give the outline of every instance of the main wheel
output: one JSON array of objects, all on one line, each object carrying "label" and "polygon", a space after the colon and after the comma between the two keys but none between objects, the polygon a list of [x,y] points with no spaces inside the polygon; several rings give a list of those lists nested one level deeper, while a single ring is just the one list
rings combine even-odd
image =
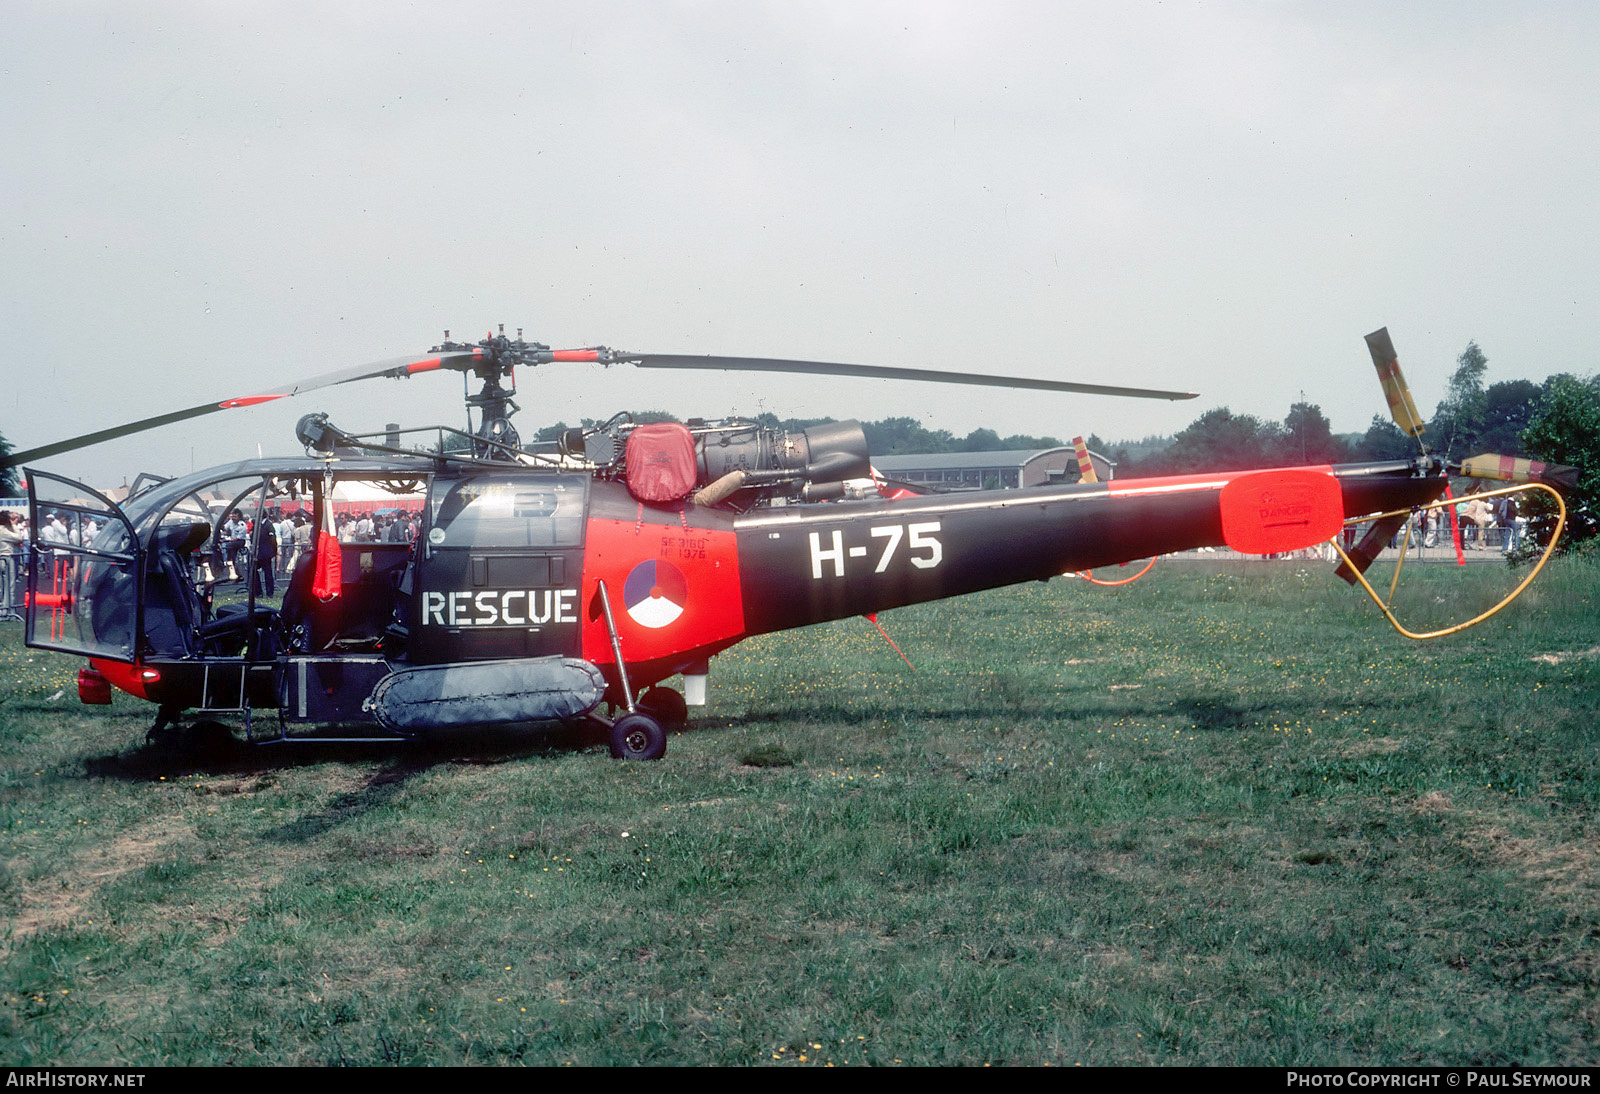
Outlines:
[{"label": "main wheel", "polygon": [[684,697],[674,689],[657,685],[646,690],[636,703],[636,709],[653,717],[665,727],[671,730],[681,729],[687,723],[688,711]]},{"label": "main wheel", "polygon": [[666,747],[666,733],[660,722],[650,715],[636,711],[617,719],[610,732],[610,751],[614,758],[628,760],[655,760],[663,757]]}]

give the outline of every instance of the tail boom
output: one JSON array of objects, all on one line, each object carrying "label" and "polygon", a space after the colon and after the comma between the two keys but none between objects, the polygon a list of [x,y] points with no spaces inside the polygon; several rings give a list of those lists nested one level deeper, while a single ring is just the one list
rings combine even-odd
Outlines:
[{"label": "tail boom", "polygon": [[[1225,545],[1239,539],[1237,528],[1225,527],[1223,495],[1264,472],[1221,473],[1030,488],[769,510],[736,521],[746,633],[755,634],[836,619],[1200,547]],[[1444,491],[1444,479],[1418,476],[1409,461],[1294,469],[1294,481],[1323,481],[1336,493],[1337,520],[1427,503]],[[1324,515],[1314,542],[1327,538]]]}]

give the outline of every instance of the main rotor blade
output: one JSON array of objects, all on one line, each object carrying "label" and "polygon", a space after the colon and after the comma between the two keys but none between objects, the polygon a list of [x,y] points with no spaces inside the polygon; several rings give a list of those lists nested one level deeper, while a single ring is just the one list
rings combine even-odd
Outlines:
[{"label": "main rotor blade", "polygon": [[1080,483],[1094,483],[1099,481],[1083,437],[1075,436],[1072,441],[1076,459],[1080,470]]},{"label": "main rotor blade", "polygon": [[217,405],[218,410],[256,404],[303,393],[320,388],[372,378],[385,377],[404,378],[414,374],[446,368],[463,368],[484,357],[484,352],[478,349],[445,353],[422,359],[409,356],[386,359],[308,378],[275,388],[267,392],[251,396],[227,400]]},{"label": "main rotor blade", "polygon": [[1184,400],[1199,397],[1197,393],[969,373],[811,361],[743,357],[620,353],[613,354],[613,360],[629,362],[643,368],[726,370],[809,374],[920,381],[1171,400]]},{"label": "main rotor blade", "polygon": [[305,379],[258,394],[208,403],[109,428],[0,457],[0,468],[15,466],[223,410],[255,405],[325,387],[383,376],[401,377],[442,368],[463,367],[482,356],[481,349],[448,353],[426,358],[400,357],[374,362]]}]

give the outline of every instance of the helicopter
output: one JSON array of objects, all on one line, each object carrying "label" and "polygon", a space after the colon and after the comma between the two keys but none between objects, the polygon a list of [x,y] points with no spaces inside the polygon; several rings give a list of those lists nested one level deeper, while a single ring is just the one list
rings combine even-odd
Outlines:
[{"label": "helicopter", "polygon": [[[468,425],[354,435],[311,412],[295,428],[305,456],[251,460],[143,484],[119,504],[87,486],[30,466],[27,471],[33,556],[24,608],[27,645],[88,656],[77,682],[83,703],[110,703],[112,687],[157,705],[151,738],[174,731],[186,716],[242,718],[248,741],[292,741],[291,727],[360,727],[362,740],[443,739],[487,728],[575,726],[602,733],[618,759],[658,760],[692,707],[704,704],[711,659],[747,637],[1209,546],[1267,555],[1334,541],[1344,579],[1361,583],[1400,628],[1363,573],[1416,513],[1445,505],[1451,474],[1492,478],[1555,495],[1566,469],[1490,456],[1451,465],[1423,451],[1414,459],[1099,481],[921,496],[876,483],[861,423],[843,420],[792,432],[743,418],[640,424],[626,414],[563,434],[553,452],[525,448],[513,425],[516,368],[583,362],[651,368],[799,372],[1179,400],[1195,393],[977,374],[795,360],[626,353],[601,346],[562,350],[503,331],[473,343],[445,340],[421,356],[373,362],[248,396],[199,405],[18,453],[5,462],[18,465],[128,434],[344,383],[441,371],[463,373]],[[205,559],[231,519],[256,525],[293,507],[309,521],[309,540],[276,607],[246,581],[243,603],[218,603]],[[386,492],[419,512],[415,537],[389,543],[341,537],[334,509],[353,490]],[[1367,337],[1396,422],[1421,443],[1422,429],[1386,329]],[[401,448],[406,433],[433,433],[432,449]],[[1367,530],[1348,550],[1339,541],[1347,525]],[[259,715],[276,715],[276,732],[257,726]],[[70,526],[49,536],[47,516]],[[663,683],[682,675],[682,693]]]}]

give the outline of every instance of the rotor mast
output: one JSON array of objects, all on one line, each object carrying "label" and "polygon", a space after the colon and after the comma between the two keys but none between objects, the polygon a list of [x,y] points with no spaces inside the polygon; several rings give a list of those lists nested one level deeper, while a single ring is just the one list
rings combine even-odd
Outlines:
[{"label": "rotor mast", "polygon": [[[498,330],[475,344],[450,341],[449,329],[444,332],[445,340],[429,351],[441,355],[470,354],[460,366],[465,376],[469,372],[480,380],[482,387],[475,395],[468,389],[464,397],[468,413],[468,431],[474,438],[474,458],[511,461],[515,459],[513,452],[520,447],[520,438],[509,419],[520,409],[512,397],[515,393],[514,367],[519,364],[531,366],[556,362],[587,362],[611,364],[615,357],[605,346],[571,350],[552,350],[548,344],[525,341],[522,328],[518,328],[515,340],[506,336],[504,324],[498,324]],[[478,424],[472,425],[473,409],[478,411]]]}]

